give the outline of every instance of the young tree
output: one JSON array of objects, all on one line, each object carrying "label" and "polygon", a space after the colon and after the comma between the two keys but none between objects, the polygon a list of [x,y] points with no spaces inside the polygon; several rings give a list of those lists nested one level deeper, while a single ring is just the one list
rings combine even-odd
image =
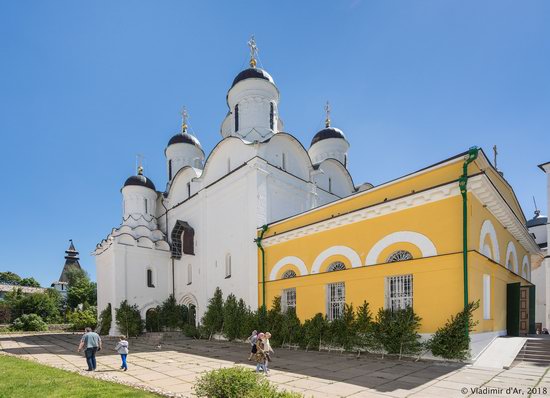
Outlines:
[{"label": "young tree", "polygon": [[201,322],[207,333],[208,333],[209,339],[211,339],[213,334],[222,331],[223,327],[223,295],[221,289],[217,287],[212,298],[210,298],[206,311],[202,318]]},{"label": "young tree", "polygon": [[427,344],[427,348],[431,350],[434,355],[447,359],[453,359],[462,361],[467,359],[470,355],[469,348],[470,340],[469,333],[466,335],[466,329],[469,332],[473,331],[478,322],[473,320],[473,312],[479,308],[479,300],[475,302],[470,302],[466,308],[448,320],[445,325],[437,330]]},{"label": "young tree", "polygon": [[420,340],[420,336],[418,333],[420,326],[421,318],[416,315],[411,307],[404,309],[399,309],[393,310],[380,308],[374,324],[374,329],[375,345],[382,348],[389,354],[398,354],[400,359],[404,355],[416,355],[421,351],[423,346]]},{"label": "young tree", "polygon": [[184,305],[178,305],[176,300],[174,296],[170,295],[156,310],[158,314],[158,319],[160,326],[168,329],[173,331],[178,330],[182,328],[186,320],[184,317]]},{"label": "young tree", "polygon": [[240,328],[242,320],[239,313],[238,303],[235,296],[231,293],[226,299],[223,308],[224,330],[224,335],[227,339],[231,341],[239,337],[240,333]]},{"label": "young tree", "polygon": [[353,328],[355,329],[357,336],[357,345],[369,351],[374,347],[373,340],[373,325],[372,314],[370,310],[368,302],[364,301],[362,305],[357,308],[357,315],[354,324]]},{"label": "young tree", "polygon": [[316,349],[320,350],[323,341],[328,333],[329,329],[329,325],[327,320],[321,313],[317,313],[314,317],[305,321],[303,327],[303,338],[301,341],[303,349],[304,348],[307,350],[312,349]]},{"label": "young tree", "polygon": [[298,345],[303,338],[303,332],[302,325],[299,319],[296,314],[295,308],[288,308],[286,312],[283,315],[281,329],[280,331],[281,335],[280,340],[282,345],[286,343],[290,345],[298,343]]},{"label": "young tree", "polygon": [[69,308],[74,309],[80,304],[92,306],[97,306],[97,287],[96,283],[91,281],[88,275],[84,270],[73,268],[67,272],[68,283],[67,302]]},{"label": "young tree", "polygon": [[283,331],[282,329],[285,316],[282,312],[281,305],[281,296],[275,296],[273,300],[271,309],[267,311],[266,318],[266,324],[265,329],[261,332],[269,332],[273,335],[270,341],[272,345],[276,347],[281,345],[283,340]]},{"label": "young tree", "polygon": [[138,307],[134,303],[131,307],[125,299],[116,310],[115,319],[118,329],[127,336],[135,337],[139,335],[143,332],[144,324],[142,319]]},{"label": "young tree", "polygon": [[99,320],[99,332],[97,332],[101,335],[108,335],[111,327],[112,319],[112,310],[110,302],[105,309],[100,313]]}]

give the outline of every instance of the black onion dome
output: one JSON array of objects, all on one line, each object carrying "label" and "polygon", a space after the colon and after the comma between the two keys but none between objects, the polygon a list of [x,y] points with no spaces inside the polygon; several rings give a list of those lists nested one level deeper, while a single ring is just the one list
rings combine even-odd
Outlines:
[{"label": "black onion dome", "polygon": [[169,140],[167,147],[173,144],[182,143],[190,144],[195,146],[202,150],[201,144],[197,138],[187,133],[179,133],[175,135]]},{"label": "black onion dome", "polygon": [[274,84],[273,78],[265,71],[263,69],[255,68],[249,68],[240,72],[235,78],[233,82],[231,87],[235,86],[239,82],[246,79],[253,78],[261,79],[266,80]]},{"label": "black onion dome", "polygon": [[313,138],[310,146],[312,146],[316,143],[325,139],[334,138],[342,139],[346,140],[346,138],[343,132],[339,129],[332,127],[328,127],[318,132]]},{"label": "black onion dome", "polygon": [[528,228],[538,226],[545,225],[549,222],[548,221],[547,217],[538,215],[537,215],[533,218],[534,219],[528,220],[526,225]]},{"label": "black onion dome", "polygon": [[153,190],[156,190],[154,183],[148,178],[142,175],[135,175],[137,176],[132,176],[127,179],[124,184],[124,187],[129,186],[143,186],[149,188]]}]

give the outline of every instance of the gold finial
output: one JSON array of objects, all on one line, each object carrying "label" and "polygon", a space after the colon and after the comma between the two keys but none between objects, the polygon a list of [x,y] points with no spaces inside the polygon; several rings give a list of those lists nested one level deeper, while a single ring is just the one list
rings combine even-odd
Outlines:
[{"label": "gold finial", "polygon": [[254,35],[252,35],[250,39],[247,43],[250,49],[250,59],[249,64],[251,68],[255,68],[257,64],[257,61],[256,61],[258,53],[258,49],[256,44]]},{"label": "gold finial", "polygon": [[330,113],[331,109],[330,106],[329,101],[327,101],[324,110],[325,108],[326,115],[325,124],[326,128],[330,127],[331,120],[330,119]]},{"label": "gold finial", "polygon": [[143,165],[143,160],[144,156],[141,154],[137,154],[136,156],[137,170],[137,174],[139,175],[143,175],[143,171],[144,169],[142,163]]},{"label": "gold finial", "polygon": [[188,114],[185,105],[182,109],[181,115],[182,117],[182,125],[181,130],[182,134],[183,134],[187,133],[187,129],[188,127],[187,122],[188,118]]}]

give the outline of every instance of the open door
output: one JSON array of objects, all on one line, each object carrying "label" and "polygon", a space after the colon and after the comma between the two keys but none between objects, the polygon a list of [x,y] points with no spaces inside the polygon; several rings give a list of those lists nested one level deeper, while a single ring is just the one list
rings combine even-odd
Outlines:
[{"label": "open door", "polygon": [[529,320],[529,334],[536,334],[535,313],[535,297],[536,289],[535,285],[531,285],[530,287],[529,285],[529,315],[530,313]]},{"label": "open door", "polygon": [[519,335],[526,336],[529,332],[530,317],[529,310],[529,287],[525,286],[520,288],[520,320]]},{"label": "open door", "polygon": [[520,282],[515,283],[507,284],[507,324],[507,336],[519,336],[520,316]]}]

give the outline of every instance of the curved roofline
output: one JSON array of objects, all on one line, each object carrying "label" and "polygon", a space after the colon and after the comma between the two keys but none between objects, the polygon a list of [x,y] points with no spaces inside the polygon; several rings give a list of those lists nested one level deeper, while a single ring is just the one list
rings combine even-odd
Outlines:
[{"label": "curved roofline", "polygon": [[322,161],[316,164],[320,167],[322,167],[322,164],[329,161],[334,163],[341,168],[346,171],[345,175],[346,174],[352,186],[354,192],[357,192],[357,188],[354,183],[353,178],[351,174],[344,164],[337,159],[331,158],[327,158]]},{"label": "curved roofline", "polygon": [[200,177],[198,176],[196,171],[197,169],[189,165],[185,165],[177,171],[175,175],[174,175],[169,183],[169,188],[167,192],[167,195],[163,198],[167,198],[169,197],[172,190],[172,185],[173,187],[175,180],[179,177],[177,176],[183,175],[183,173],[189,169],[190,169],[195,173],[195,177],[191,178],[192,181],[195,178]]},{"label": "curved roofline", "polygon": [[[193,135],[192,136],[199,142],[199,144],[198,146],[193,144],[182,142],[177,143],[169,144],[165,147],[164,152],[165,158],[166,156],[166,152],[169,146],[178,144],[182,144],[189,145],[193,146],[197,148],[202,152],[203,156],[205,156],[205,153],[202,147],[198,138]],[[169,141],[174,137],[179,134],[181,135],[181,133],[178,133],[171,137]],[[192,134],[186,133],[189,135],[191,135]]]}]

